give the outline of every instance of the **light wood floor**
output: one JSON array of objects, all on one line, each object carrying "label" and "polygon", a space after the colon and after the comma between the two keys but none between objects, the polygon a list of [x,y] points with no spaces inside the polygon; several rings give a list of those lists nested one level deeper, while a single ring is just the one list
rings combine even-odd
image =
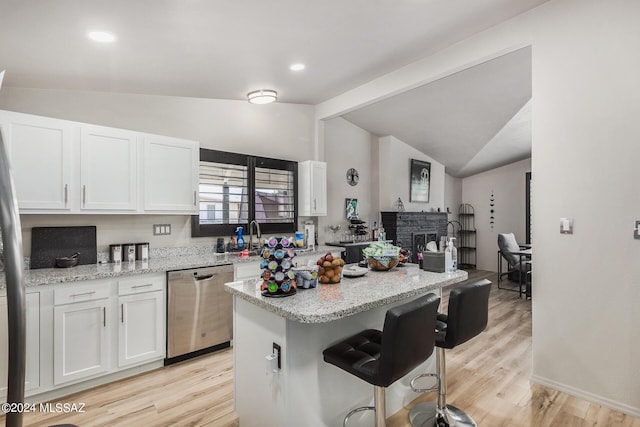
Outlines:
[{"label": "light wood floor", "polygon": [[[518,299],[516,293],[497,289],[495,285],[495,272],[471,271],[470,280],[486,277],[494,282],[490,299],[490,315],[488,328],[483,334],[453,350],[447,350],[448,402],[466,410],[481,427],[640,427],[640,420],[541,386],[531,385],[528,379],[531,373],[531,302]],[[81,427],[122,426],[191,426],[230,427],[240,425],[233,410],[232,349],[222,351],[63,398],[60,402],[81,402],[86,404],[86,413],[65,415],[25,413],[24,426],[46,426],[54,424],[72,423]],[[389,417],[388,427],[408,427],[407,414],[410,406]],[[435,400],[435,393],[421,395],[416,401]],[[446,309],[448,290],[444,289],[442,306]],[[318,426],[281,426],[286,427],[322,427]],[[4,418],[0,416],[0,424],[4,424]]]}]

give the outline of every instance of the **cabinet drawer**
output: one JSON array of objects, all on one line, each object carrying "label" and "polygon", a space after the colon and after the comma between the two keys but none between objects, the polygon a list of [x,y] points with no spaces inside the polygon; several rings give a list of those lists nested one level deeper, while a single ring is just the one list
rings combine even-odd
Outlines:
[{"label": "cabinet drawer", "polygon": [[152,275],[148,275],[132,278],[122,279],[118,281],[118,295],[126,295],[147,292],[162,290],[164,289],[166,278],[166,274],[156,274]]},{"label": "cabinet drawer", "polygon": [[105,281],[100,281],[89,284],[76,285],[54,290],[54,305],[58,306],[59,305],[96,300],[100,299],[109,298],[110,294],[110,283]]}]

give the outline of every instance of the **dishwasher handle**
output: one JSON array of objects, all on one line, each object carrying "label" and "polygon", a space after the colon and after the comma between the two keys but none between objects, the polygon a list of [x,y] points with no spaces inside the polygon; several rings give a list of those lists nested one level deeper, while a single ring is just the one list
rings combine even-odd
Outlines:
[{"label": "dishwasher handle", "polygon": [[201,276],[196,276],[193,278],[197,281],[203,281],[213,279],[211,278],[215,277],[215,274],[210,274]]}]

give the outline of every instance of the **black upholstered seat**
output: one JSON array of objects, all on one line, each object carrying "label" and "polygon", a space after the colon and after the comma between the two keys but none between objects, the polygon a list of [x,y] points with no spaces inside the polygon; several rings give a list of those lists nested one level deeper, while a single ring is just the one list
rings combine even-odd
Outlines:
[{"label": "black upholstered seat", "polygon": [[[434,294],[428,294],[414,300],[387,310],[382,331],[368,329],[352,336],[324,350],[323,355],[325,361],[336,366],[369,383],[376,386],[376,423],[384,422],[384,389],[408,373],[424,361],[433,353],[435,342],[435,323],[440,298]],[[375,409],[372,407],[354,409],[349,413],[344,421],[354,412],[364,409]]]},{"label": "black upholstered seat", "polygon": [[491,284],[487,279],[475,282],[452,289],[449,296],[448,311],[448,315],[438,314],[437,319],[437,325],[442,329],[444,324],[445,334],[439,333],[436,336],[436,346],[447,349],[451,349],[458,345],[462,344],[481,333],[486,328],[488,321],[488,300]]}]

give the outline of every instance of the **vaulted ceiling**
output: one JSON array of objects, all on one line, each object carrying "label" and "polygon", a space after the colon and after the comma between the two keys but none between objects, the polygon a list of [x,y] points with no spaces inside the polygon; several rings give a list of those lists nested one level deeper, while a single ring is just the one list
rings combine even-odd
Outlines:
[{"label": "vaulted ceiling", "polygon": [[527,47],[475,66],[444,78],[343,115],[345,119],[378,136],[392,135],[445,165],[447,173],[461,178],[530,157],[531,150],[531,48]]},{"label": "vaulted ceiling", "polygon": [[[0,0],[0,70],[6,69],[5,86],[65,90],[101,91],[240,100],[250,91],[262,88],[277,89],[280,102],[316,104],[429,55],[541,4],[547,0],[488,0],[478,1],[446,0],[329,0],[317,1],[295,0],[179,0],[82,0]],[[447,110],[456,117],[435,127],[419,142],[405,133],[400,138],[442,161],[455,173],[462,173],[465,166],[471,170],[474,162],[469,158],[479,154],[480,139],[486,139],[503,127],[507,110],[513,110],[522,97],[495,92],[496,106],[480,115],[474,120],[462,120],[472,112],[453,100],[461,100],[460,89],[448,97],[443,91],[463,86],[459,80],[456,85],[437,82],[422,90],[446,100],[441,111],[429,110],[429,117],[442,117]],[[85,37],[90,30],[112,31],[117,39],[113,44],[98,44]],[[442,150],[445,144],[460,144],[460,152],[465,151],[464,164],[448,161]],[[306,70],[290,72],[289,64],[306,63]],[[349,120],[365,122],[364,112],[354,112]],[[416,117],[416,113],[409,110],[407,103],[406,116]],[[479,126],[480,119],[489,121],[486,126]]]}]

